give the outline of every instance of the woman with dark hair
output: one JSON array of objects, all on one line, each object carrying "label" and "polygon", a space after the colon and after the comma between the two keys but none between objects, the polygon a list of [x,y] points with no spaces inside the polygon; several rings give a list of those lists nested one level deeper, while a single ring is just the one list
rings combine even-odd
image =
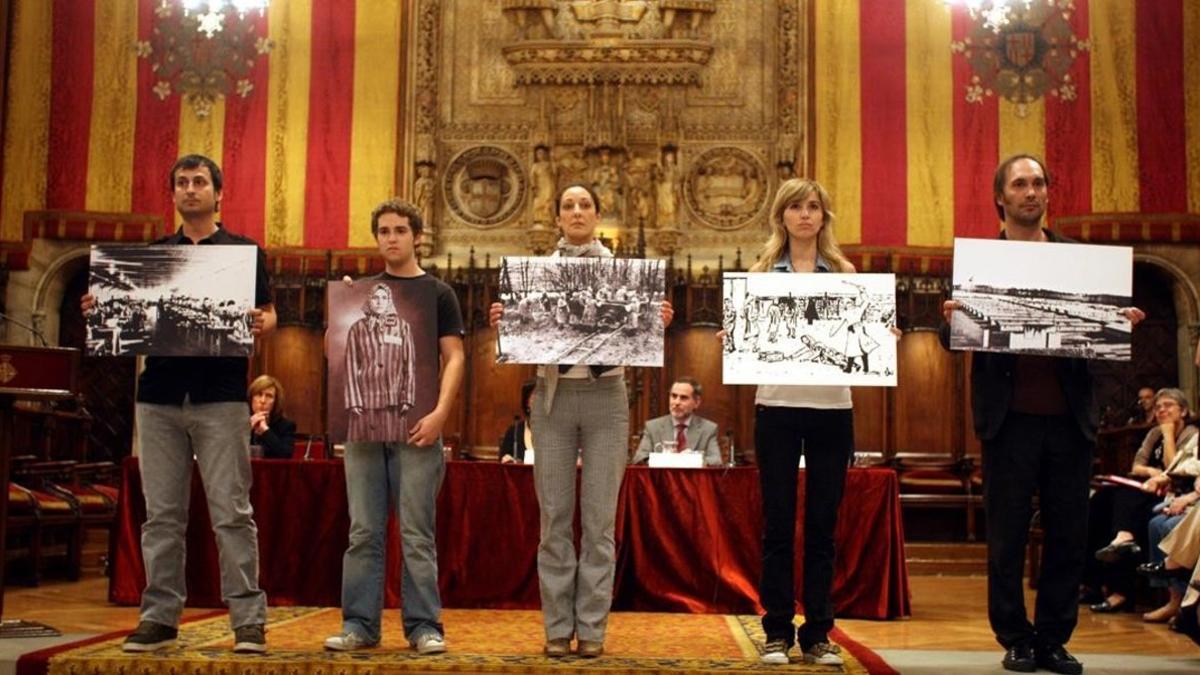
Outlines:
[{"label": "woman with dark hair", "polygon": [[277,459],[288,459],[292,457],[296,424],[284,416],[284,391],[280,381],[269,375],[260,375],[249,386],[247,396],[251,410],[250,423],[251,435],[250,444],[263,447],[263,457]]},{"label": "woman with dark hair", "polygon": [[[617,499],[628,456],[629,411],[623,367],[590,366],[570,363],[539,366],[535,389],[530,403],[532,435],[537,454],[533,473],[540,509],[540,538],[537,560],[546,641],[543,652],[552,658],[570,655],[572,638],[578,638],[577,652],[580,657],[599,657],[603,650],[615,574],[615,523]],[[612,252],[595,236],[600,218],[600,201],[589,186],[571,184],[561,191],[555,203],[555,217],[563,235],[551,257],[586,257],[613,258]],[[582,457],[579,506],[582,535],[578,556],[574,544],[573,529],[576,495],[576,461]],[[490,307],[489,322],[494,327],[502,320],[504,306],[496,302]],[[669,324],[674,312],[665,300],[661,309],[664,327]]]},{"label": "woman with dark hair", "polygon": [[535,449],[532,438],[532,431],[529,421],[531,412],[530,407],[530,402],[536,382],[531,380],[522,384],[521,391],[521,402],[522,416],[516,417],[506,431],[501,441],[498,453],[498,458],[501,463],[523,463],[525,459],[527,450]]}]

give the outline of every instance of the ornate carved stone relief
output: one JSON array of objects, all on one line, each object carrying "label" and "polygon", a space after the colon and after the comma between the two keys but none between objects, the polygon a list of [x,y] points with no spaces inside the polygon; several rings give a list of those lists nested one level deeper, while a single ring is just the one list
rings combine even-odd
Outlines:
[{"label": "ornate carved stone relief", "polygon": [[688,206],[692,213],[705,224],[716,229],[736,229],[744,226],[760,215],[767,203],[767,178],[765,168],[760,160],[746,151],[736,147],[719,147],[703,152],[692,164],[688,176],[686,193]]},{"label": "ornate carved stone relief", "polygon": [[492,227],[503,222],[514,214],[523,201],[527,184],[525,171],[515,157],[504,149],[491,146],[479,146],[468,149],[456,156],[449,164],[444,174],[443,190],[452,214],[471,226]]},{"label": "ornate carved stone relief", "polygon": [[418,0],[413,77],[418,150],[415,176],[430,166],[441,188],[432,200],[430,223],[438,233],[436,252],[463,259],[470,242],[497,247],[496,255],[546,250],[557,236],[552,206],[557,191],[569,184],[586,184],[599,195],[603,234],[628,253],[638,248],[646,255],[689,255],[702,262],[733,259],[735,249],[757,250],[764,235],[760,228],[772,190],[785,178],[803,172],[806,153],[806,19],[809,0]]}]

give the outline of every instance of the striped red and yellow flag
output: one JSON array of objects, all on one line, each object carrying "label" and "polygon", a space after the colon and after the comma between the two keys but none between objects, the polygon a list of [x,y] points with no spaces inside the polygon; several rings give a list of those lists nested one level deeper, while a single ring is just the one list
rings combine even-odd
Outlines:
[{"label": "striped red and yellow flag", "polygon": [[[24,211],[52,209],[155,213],[174,223],[166,174],[177,155],[202,152],[219,161],[227,174],[222,216],[231,228],[272,247],[301,246],[328,248],[369,245],[368,210],[395,191],[403,147],[400,72],[406,49],[402,14],[412,3],[390,0],[290,0],[272,3],[266,15],[250,17],[274,46],[246,75],[250,95],[218,99],[207,117],[200,118],[176,93],[160,99],[150,59],[138,58],[138,44],[152,38],[161,0],[13,0],[0,198],[0,241],[21,240]],[[875,246],[949,246],[955,235],[988,236],[997,228],[990,191],[991,173],[1001,157],[1018,150],[1043,154],[1052,172],[1051,217],[1118,212],[1157,214],[1200,211],[1200,3],[1189,0],[1072,0],[1069,25],[1088,45],[1069,67],[1075,98],[1042,97],[1019,116],[1015,105],[991,95],[969,102],[965,94],[974,74],[964,58],[949,47],[969,35],[973,24],[960,7],[950,11],[942,0],[813,0],[814,174],[835,196],[843,242]]]},{"label": "striped red and yellow flag", "polygon": [[150,58],[138,58],[139,48],[151,41],[162,0],[14,0],[0,206],[0,239],[14,241],[22,238],[22,215],[29,210],[58,209],[161,214],[167,222],[175,222],[167,173],[176,157],[190,152],[211,156],[226,174],[221,216],[230,228],[270,246],[345,247],[370,244],[369,212],[373,205],[395,193],[401,144],[400,75],[403,56],[402,13],[408,3],[391,0],[290,0],[272,3],[265,16],[252,11],[246,18],[274,46],[267,55],[257,55],[246,77],[248,96],[232,92],[217,100],[204,118],[175,92],[163,99],[153,90],[158,80]]},{"label": "striped red and yellow flag", "polygon": [[1089,47],[1079,52],[1068,70],[1075,97],[1043,96],[1019,114],[1016,105],[994,95],[970,102],[965,94],[975,74],[963,55],[952,52],[951,44],[967,37],[975,25],[962,7],[949,8],[940,0],[814,0],[815,177],[831,190],[839,216],[841,241],[871,246],[949,246],[954,236],[991,236],[998,228],[991,192],[992,174],[1000,159],[1016,152],[1030,152],[1044,157],[1052,173],[1050,218],[1098,213],[1200,213],[1200,3],[1184,0],[1059,0],[1057,12],[1069,8],[1069,26]]}]

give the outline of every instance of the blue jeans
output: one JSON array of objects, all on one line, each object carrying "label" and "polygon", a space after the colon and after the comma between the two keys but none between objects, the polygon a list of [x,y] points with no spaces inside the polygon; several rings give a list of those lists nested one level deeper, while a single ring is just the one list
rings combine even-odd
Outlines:
[{"label": "blue jeans", "polygon": [[[1186,514],[1186,513],[1172,516],[1164,513],[1159,513],[1150,519],[1148,527],[1148,534],[1150,558],[1150,562],[1165,562],[1166,554],[1159,548],[1159,544],[1183,519]],[[1151,577],[1150,586],[1159,588],[1170,587],[1181,595],[1186,591],[1187,586],[1185,582],[1175,579],[1168,581]]]},{"label": "blue jeans", "polygon": [[403,557],[402,592],[402,615],[405,638],[413,644],[422,633],[431,632],[443,636],[435,538],[436,498],[445,474],[441,440],[431,447],[417,447],[405,443],[357,442],[346,444],[344,461],[350,520],[349,545],[344,556],[342,592],[343,632],[355,634],[373,643],[380,642],[384,591],[387,525],[392,506],[397,510]]},{"label": "blue jeans", "polygon": [[185,601],[185,541],[194,461],[198,464],[218,549],[222,597],[229,609],[232,628],[265,623],[267,599],[258,582],[258,550],[257,531],[249,498],[252,479],[246,423],[246,404],[240,401],[196,404],[186,401],[181,405],[163,405],[138,402],[135,409],[141,448],[139,460],[147,518],[143,526],[141,540],[147,580],[142,599],[140,619],[177,627]]}]

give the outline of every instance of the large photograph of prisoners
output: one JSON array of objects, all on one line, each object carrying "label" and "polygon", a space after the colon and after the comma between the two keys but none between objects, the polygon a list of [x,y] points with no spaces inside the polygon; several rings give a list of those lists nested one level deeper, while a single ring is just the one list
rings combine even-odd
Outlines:
[{"label": "large photograph of prisoners", "polygon": [[1132,287],[1132,248],[1077,244],[1051,244],[1003,240],[955,239],[952,297],[963,306],[951,316],[951,348],[961,350],[1021,353],[1127,361],[1131,359],[1131,324],[1118,310],[1131,305]]},{"label": "large photograph of prisoners", "polygon": [[90,254],[89,293],[96,297],[95,309],[86,317],[86,352],[93,356],[126,355],[187,356],[250,356],[255,342],[250,331],[249,311],[254,308],[257,250],[254,246],[147,246],[92,245]]},{"label": "large photograph of prisoners", "polygon": [[729,273],[723,274],[723,383],[728,384],[756,384],[896,386],[897,341],[889,330],[895,323],[895,277],[890,274],[827,274]]},{"label": "large photograph of prisoners", "polygon": [[439,389],[440,358],[437,334],[437,308],[433,285],[378,279],[361,279],[352,283],[334,282],[326,287],[328,330],[326,334],[328,431],[332,442],[407,442],[412,426],[435,408]]},{"label": "large photograph of prisoners", "polygon": [[661,308],[665,295],[665,263],[661,260],[610,258],[504,257],[500,272],[500,299],[504,306],[504,315],[499,327],[497,363],[639,366],[661,367],[663,363],[664,335]]}]

